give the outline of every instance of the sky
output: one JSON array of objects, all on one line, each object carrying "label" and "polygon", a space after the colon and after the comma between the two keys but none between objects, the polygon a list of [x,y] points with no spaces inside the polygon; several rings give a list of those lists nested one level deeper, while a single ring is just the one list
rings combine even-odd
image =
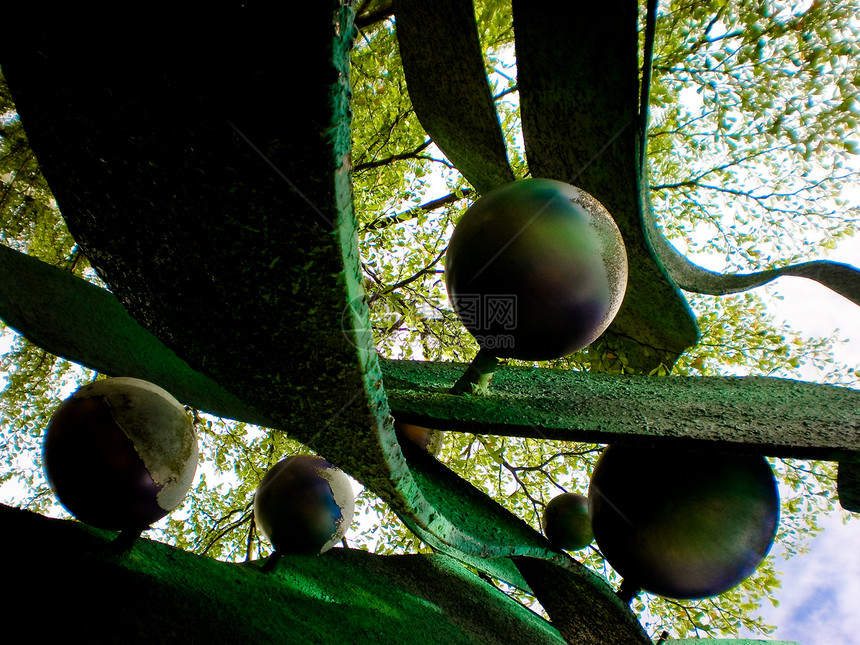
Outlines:
[{"label": "sky", "polygon": [[[776,596],[780,606],[773,608],[768,602],[761,609],[767,623],[778,626],[771,638],[798,642],[802,645],[845,645],[860,644],[860,514],[855,514],[847,524],[843,524],[840,512],[819,520],[825,530],[810,542],[810,552],[785,561],[781,559],[780,550],[776,547],[777,570],[781,572],[782,587]],[[839,359],[850,365],[860,365],[860,310],[855,304],[812,281],[801,278],[780,278],[767,288],[767,292],[784,297],[772,302],[769,309],[774,315],[784,318],[791,327],[810,335],[828,335],[838,328],[845,341],[838,349]],[[827,258],[860,267],[860,235],[841,243]],[[804,377],[813,381],[818,375],[811,370]]]},{"label": "sky", "polygon": [[782,588],[775,596],[780,603],[776,608],[765,602],[761,612],[767,623],[778,626],[771,638],[798,642],[802,645],[848,645],[860,643],[860,519],[854,519],[844,526],[840,517],[835,514],[821,520],[824,531],[812,541],[810,552],[786,561],[780,559],[779,548],[774,551],[778,559],[776,569],[782,573]]}]

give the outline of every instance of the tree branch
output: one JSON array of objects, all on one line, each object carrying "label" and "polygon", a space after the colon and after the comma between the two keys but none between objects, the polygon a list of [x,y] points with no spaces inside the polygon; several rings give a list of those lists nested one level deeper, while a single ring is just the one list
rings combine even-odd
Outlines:
[{"label": "tree branch", "polygon": [[401,160],[421,158],[428,159],[430,158],[417,154],[428,148],[432,143],[432,139],[429,139],[412,151],[392,155],[384,159],[376,160],[357,164],[353,168],[354,173],[362,172],[370,169],[379,167]]},{"label": "tree branch", "polygon": [[434,266],[444,257],[447,247],[446,247],[426,266],[415,274],[409,277],[385,288],[379,295],[387,294],[402,288],[422,277],[426,275],[435,273]]},{"label": "tree branch", "polygon": [[[253,510],[251,509],[253,501],[245,505],[244,509],[234,509],[230,511],[216,522],[219,523],[238,513],[242,513],[239,519],[228,524],[221,529],[215,532],[214,537],[211,537],[206,545],[199,553],[199,555],[205,555],[220,539],[233,530],[253,518]],[[212,535],[211,530],[209,535]]]},{"label": "tree branch", "polygon": [[453,192],[445,196],[431,201],[404,212],[378,219],[370,223],[363,227],[364,232],[378,230],[393,225],[407,221],[416,217],[419,211],[429,212],[446,205],[454,203],[463,199],[475,191],[471,188],[466,187],[457,192]]}]

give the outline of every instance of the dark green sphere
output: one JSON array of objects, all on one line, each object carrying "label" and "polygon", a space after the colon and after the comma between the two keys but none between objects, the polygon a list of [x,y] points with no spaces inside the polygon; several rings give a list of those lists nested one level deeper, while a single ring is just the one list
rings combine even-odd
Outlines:
[{"label": "dark green sphere", "polygon": [[588,508],[588,498],[580,494],[568,492],[554,497],[546,506],[542,520],[544,532],[548,540],[557,548],[568,550],[580,550],[591,544],[594,538]]},{"label": "dark green sphere", "polygon": [[167,392],[155,384],[134,378],[118,377],[93,382],[78,389],[56,409],[45,432],[43,447],[43,463],[46,475],[58,499],[68,511],[81,521],[102,529],[139,531],[162,518],[183,502],[195,474],[198,460],[197,439],[192,423],[183,406]]},{"label": "dark green sphere", "polygon": [[594,469],[589,489],[589,506],[595,539],[604,557],[625,580],[651,593],[676,599],[695,599],[718,595],[738,585],[755,571],[770,550],[777,530],[779,511],[777,484],[770,466],[764,457],[731,455],[708,452],[687,452],[629,446],[613,445],[605,450]]}]

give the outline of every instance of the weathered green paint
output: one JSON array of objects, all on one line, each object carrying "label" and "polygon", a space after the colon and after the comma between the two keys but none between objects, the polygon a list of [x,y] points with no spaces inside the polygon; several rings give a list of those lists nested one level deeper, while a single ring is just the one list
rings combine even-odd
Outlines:
[{"label": "weathered green paint", "polygon": [[38,346],[50,352],[110,376],[129,376],[157,383],[184,403],[205,412],[267,426],[265,418],[211,379],[195,370],[131,317],[111,293],[67,272],[0,244],[0,319]]},{"label": "weathered green paint", "polygon": [[[600,604],[582,603],[582,595],[588,593],[589,582],[571,570],[556,566],[547,560],[527,557],[515,557],[513,561],[529,583],[555,626],[569,643],[622,643],[626,645],[645,644],[652,642],[619,597],[613,596],[611,601]],[[623,626],[627,631],[624,640],[618,640],[619,630]]]},{"label": "weathered green paint", "polygon": [[399,49],[411,101],[423,128],[469,182],[482,193],[515,179],[507,159],[503,134],[488,83],[472,3],[461,0],[398,0],[394,2]]},{"label": "weathered green paint", "polygon": [[495,372],[489,393],[482,396],[453,396],[447,392],[467,366],[462,364],[403,361],[383,361],[385,381],[392,411],[405,421],[454,431],[608,443],[619,441],[712,449],[787,457],[860,462],[860,390],[765,377],[719,378],[622,376],[522,367],[503,367]]},{"label": "weathered green paint", "polygon": [[[561,645],[565,642],[549,623],[444,555],[379,556],[360,550],[335,548],[320,556],[284,556],[271,574],[260,573],[260,562],[234,565],[195,555],[140,538],[126,555],[118,555],[108,544],[113,535],[72,521],[51,520],[29,512],[0,506],[0,547],[17,555],[4,565],[4,586],[15,591],[3,608],[10,617],[35,627],[39,640],[64,641],[77,632],[89,643],[253,643],[434,645],[532,643],[536,645]],[[33,602],[33,598],[46,598],[45,603]]]}]

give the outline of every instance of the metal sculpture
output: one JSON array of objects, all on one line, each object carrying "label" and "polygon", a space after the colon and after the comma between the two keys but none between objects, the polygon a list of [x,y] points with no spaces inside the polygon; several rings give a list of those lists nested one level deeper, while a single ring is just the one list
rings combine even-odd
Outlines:
[{"label": "metal sculpture", "polygon": [[[109,373],[148,379],[201,410],[263,425],[306,442],[386,500],[417,536],[448,556],[402,559],[382,576],[459,617],[435,590],[442,579],[465,598],[488,590],[454,560],[535,593],[551,616],[552,628],[496,597],[499,621],[482,621],[484,639],[507,620],[529,634],[526,642],[650,643],[635,617],[606,582],[418,448],[397,442],[392,416],[424,427],[593,440],[709,445],[740,453],[806,456],[840,460],[839,492],[844,507],[858,510],[857,392],[767,379],[624,379],[541,370],[499,369],[487,396],[463,397],[449,393],[466,366],[382,361],[375,354],[362,292],[350,189],[349,53],[354,35],[351,6],[334,0],[293,7],[283,16],[249,6],[220,15],[217,29],[205,32],[177,17],[182,36],[155,48],[144,33],[116,38],[87,25],[65,38],[32,37],[29,46],[7,51],[1,61],[24,125],[71,232],[110,287],[110,293],[0,246],[0,318],[49,351]],[[626,0],[591,4],[513,1],[525,147],[533,175],[574,183],[595,196],[612,214],[626,244],[631,279],[623,305],[603,338],[628,349],[640,373],[672,362],[698,338],[695,321],[675,282],[683,275],[688,288],[705,281],[718,291],[762,282],[792,270],[723,279],[691,267],[656,236],[648,202],[642,151],[647,129],[647,81],[638,92],[637,4]],[[477,190],[484,192],[512,180],[481,60],[473,9],[465,2],[394,2],[401,52],[413,105],[427,132]],[[859,302],[857,270],[827,262],[795,268]],[[357,580],[390,564],[343,553],[330,565]],[[701,401],[734,401],[718,420]],[[281,21],[301,26],[303,39],[283,38]],[[314,589],[282,580],[278,584],[311,598]],[[281,85],[286,75],[302,93],[286,98]],[[75,303],[72,315],[52,316],[59,303]],[[607,85],[614,91],[582,95],[580,88]],[[743,405],[763,413],[753,429]],[[317,606],[308,604],[306,629],[313,629]],[[115,570],[122,576],[137,566],[131,560]],[[595,22],[604,26],[599,40],[590,37]],[[678,414],[690,422],[679,431]]]}]

